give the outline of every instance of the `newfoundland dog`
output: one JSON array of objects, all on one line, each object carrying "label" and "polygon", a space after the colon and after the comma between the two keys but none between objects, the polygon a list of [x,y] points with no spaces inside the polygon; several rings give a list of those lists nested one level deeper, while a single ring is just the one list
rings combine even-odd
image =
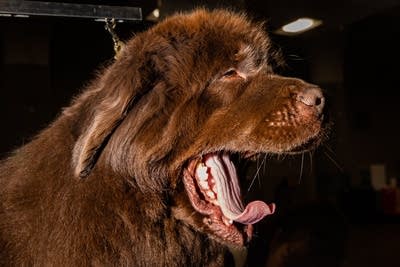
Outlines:
[{"label": "newfoundland dog", "polygon": [[108,67],[65,108],[57,119],[30,142],[18,149],[0,164],[0,266],[221,266],[232,260],[227,247],[243,247],[252,237],[253,224],[274,212],[275,206],[259,201],[244,203],[241,193],[239,171],[235,158],[252,159],[261,154],[276,154],[300,152],[313,148],[319,143],[324,131],[322,114],[324,99],[320,89],[299,79],[282,77],[272,72],[270,42],[261,24],[250,21],[244,15],[222,10],[210,11],[201,9],[190,13],[172,16],[128,41],[123,49],[119,58]]}]

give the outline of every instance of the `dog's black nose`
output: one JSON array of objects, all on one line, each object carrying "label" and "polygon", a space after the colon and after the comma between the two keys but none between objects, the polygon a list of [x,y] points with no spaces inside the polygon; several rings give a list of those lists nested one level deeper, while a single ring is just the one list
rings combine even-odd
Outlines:
[{"label": "dog's black nose", "polygon": [[304,89],[298,93],[297,92],[296,100],[300,101],[306,105],[311,107],[315,107],[319,113],[321,113],[323,109],[325,103],[325,99],[320,88],[316,87],[310,87]]}]

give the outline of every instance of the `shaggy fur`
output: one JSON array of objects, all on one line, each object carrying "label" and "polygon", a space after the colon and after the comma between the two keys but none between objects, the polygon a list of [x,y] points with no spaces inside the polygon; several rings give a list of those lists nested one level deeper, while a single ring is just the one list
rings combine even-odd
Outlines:
[{"label": "shaggy fur", "polygon": [[211,12],[199,10],[192,13],[177,15],[167,19],[145,32],[137,35],[127,43],[120,57],[92,82],[51,125],[0,164],[0,266],[221,266],[229,263],[228,245],[242,247],[251,237],[251,224],[273,211],[273,206],[264,204],[261,215],[256,218],[254,210],[249,211],[253,217],[243,224],[227,220],[217,205],[213,205],[197,184],[196,167],[206,158],[237,154],[244,158],[263,153],[286,153],[303,150],[318,143],[322,132],[321,115],[324,100],[318,88],[297,79],[281,77],[272,73],[269,62],[269,40],[261,25],[250,22],[245,16],[221,10]]}]

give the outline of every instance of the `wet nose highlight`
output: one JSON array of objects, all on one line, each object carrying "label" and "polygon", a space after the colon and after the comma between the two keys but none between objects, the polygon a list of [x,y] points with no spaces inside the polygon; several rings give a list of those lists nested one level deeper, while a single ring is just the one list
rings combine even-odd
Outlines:
[{"label": "wet nose highlight", "polygon": [[324,108],[325,101],[324,97],[320,88],[316,87],[311,87],[313,88],[308,88],[304,89],[298,93],[297,94],[296,99],[301,102],[308,106],[312,107],[313,106],[320,112],[322,112],[323,106]]}]

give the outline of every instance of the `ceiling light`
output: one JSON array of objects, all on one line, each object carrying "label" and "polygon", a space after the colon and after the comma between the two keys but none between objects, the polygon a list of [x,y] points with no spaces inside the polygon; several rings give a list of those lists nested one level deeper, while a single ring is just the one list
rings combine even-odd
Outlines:
[{"label": "ceiling light", "polygon": [[160,9],[157,8],[153,10],[146,18],[146,20],[152,21],[155,22],[159,20],[161,14]]},{"label": "ceiling light", "polygon": [[152,14],[155,18],[159,18],[160,14],[160,12],[158,8],[156,9],[154,9],[152,13]]},{"label": "ceiling light", "polygon": [[30,16],[29,15],[21,14],[18,14],[14,15],[14,17],[19,18],[29,18]]},{"label": "ceiling light", "polygon": [[320,25],[321,25],[322,21],[310,18],[300,18],[287,24],[283,26],[278,30],[275,32],[279,34],[292,35],[299,34],[314,28]]}]

